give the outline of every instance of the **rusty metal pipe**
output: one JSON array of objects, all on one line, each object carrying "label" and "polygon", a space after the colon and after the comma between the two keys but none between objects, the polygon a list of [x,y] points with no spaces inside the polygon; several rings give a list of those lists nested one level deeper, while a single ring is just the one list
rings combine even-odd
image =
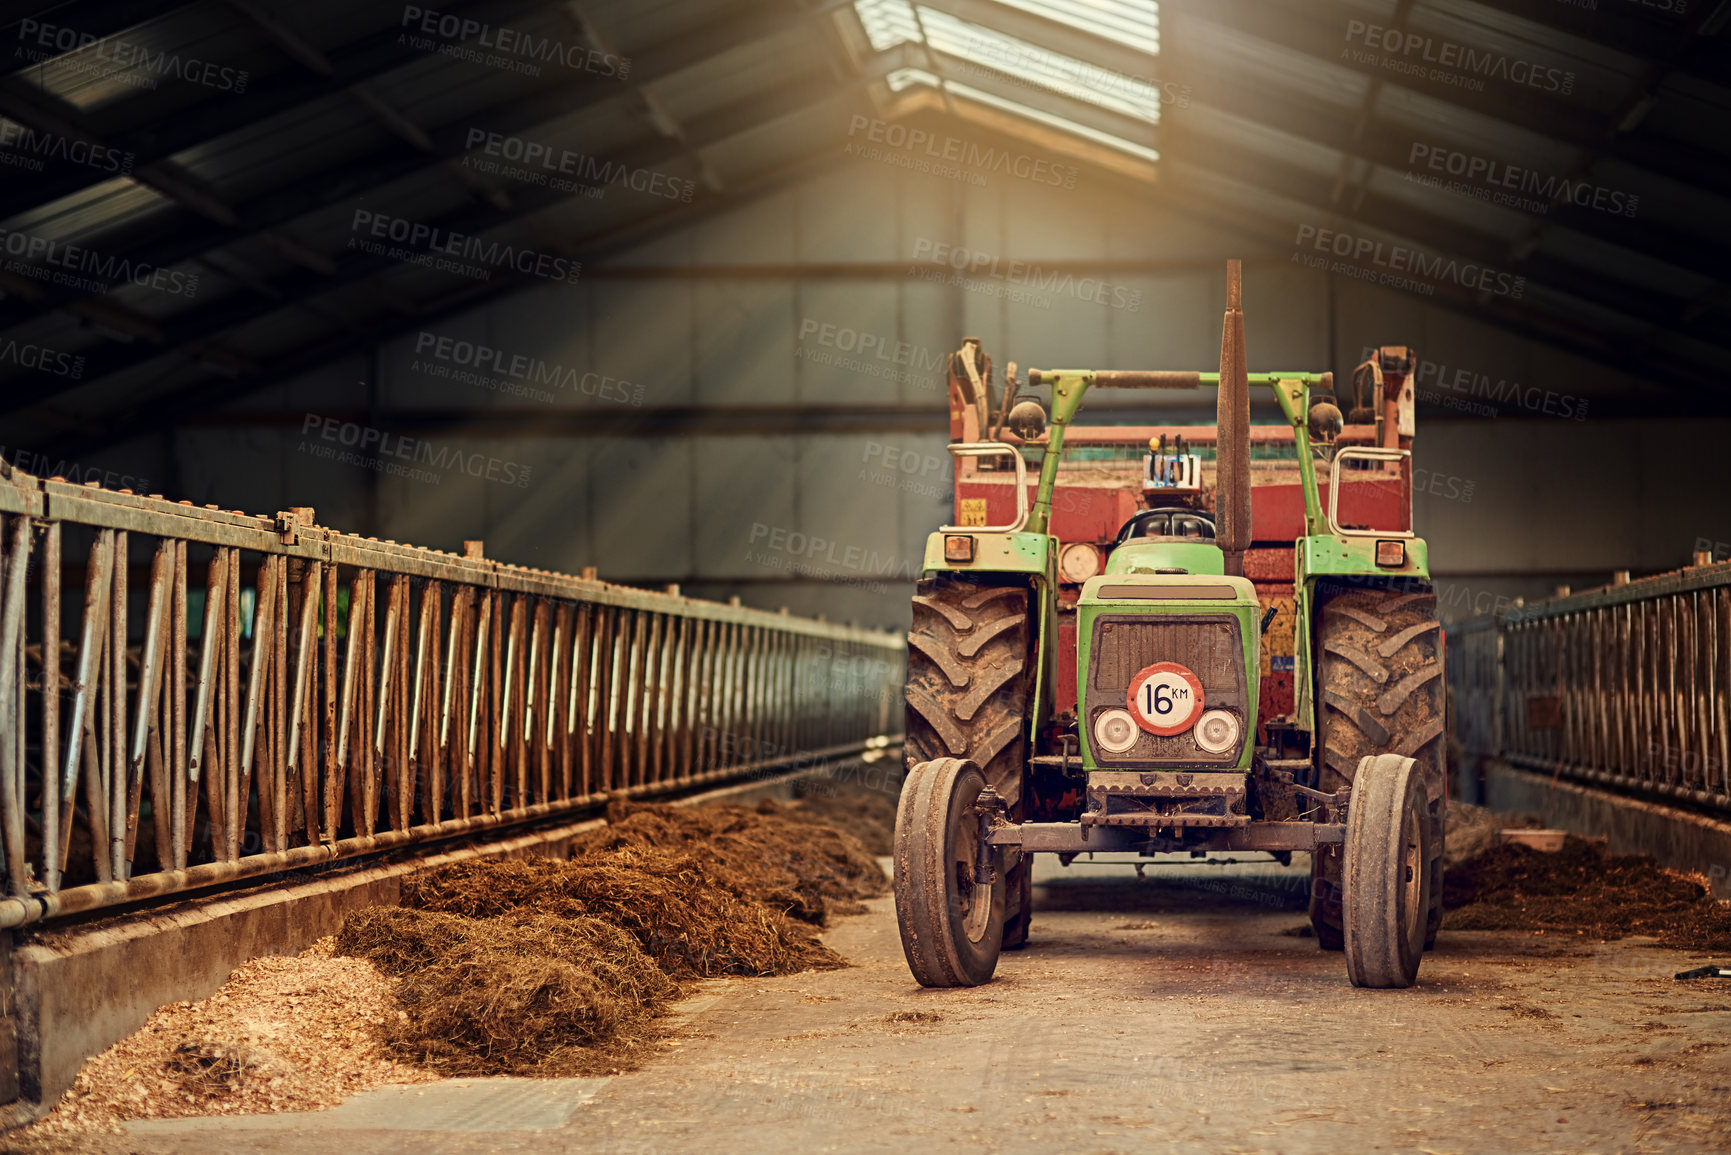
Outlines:
[{"label": "rusty metal pipe", "polygon": [[83,746],[89,725],[93,689],[100,679],[101,659],[108,633],[102,626],[106,618],[113,556],[113,531],[102,531],[92,545],[91,562],[87,570],[85,598],[78,662],[74,678],[70,732],[61,782],[62,814],[61,859],[64,863],[78,773],[82,764]]},{"label": "rusty metal pipe", "polygon": [[[1204,376],[1198,371],[1126,370],[1099,370],[1092,373],[1093,388],[1146,389],[1165,389],[1184,390],[1201,388]],[[1051,370],[1029,369],[1028,374],[1029,385],[1034,386],[1049,383],[1057,375]]]},{"label": "rusty metal pipe", "polygon": [[273,620],[275,584],[275,570],[281,559],[267,556],[262,565],[258,581],[258,595],[252,630],[254,640],[242,736],[240,775],[243,783],[249,781],[254,761],[257,728],[263,700],[266,670],[270,659],[270,642],[274,631]]},{"label": "rusty metal pipe", "polygon": [[59,522],[48,526],[44,542],[43,581],[43,680],[42,703],[42,819],[44,881],[50,891],[57,890],[60,871],[60,801],[56,770],[59,765],[59,720],[61,664],[60,648],[61,616],[60,592],[62,532]]},{"label": "rusty metal pipe", "polygon": [[[0,616],[0,707],[9,712],[22,707],[17,685],[24,679],[21,648],[14,639],[22,636],[25,598],[25,582],[31,543],[30,517],[21,514],[14,519],[11,547],[6,552],[4,603]],[[3,822],[9,891],[20,893],[26,885],[25,827],[22,758],[14,733],[0,735],[0,805],[4,806]]]},{"label": "rusty metal pipe", "polygon": [[1227,264],[1228,303],[1223,325],[1217,403],[1216,529],[1217,543],[1225,555],[1225,573],[1242,577],[1244,553],[1250,543],[1251,524],[1249,391],[1241,294],[1241,262],[1234,260]]}]

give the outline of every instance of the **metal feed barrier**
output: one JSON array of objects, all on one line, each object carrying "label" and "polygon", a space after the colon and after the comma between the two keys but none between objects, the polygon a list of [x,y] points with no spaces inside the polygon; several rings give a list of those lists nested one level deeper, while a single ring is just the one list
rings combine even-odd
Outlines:
[{"label": "metal feed barrier", "polygon": [[903,641],[891,635],[625,587],[484,560],[477,544],[463,556],[340,533],[311,523],[311,510],[257,516],[31,477],[0,464],[0,808],[5,883],[0,928],[592,808],[614,795],[654,796],[790,764],[856,753],[899,730]]},{"label": "metal feed barrier", "polygon": [[1731,564],[1700,566],[1470,619],[1448,629],[1448,669],[1457,739],[1465,756],[1492,758],[1629,793],[1660,796],[1711,809],[1731,810],[1731,604]]}]

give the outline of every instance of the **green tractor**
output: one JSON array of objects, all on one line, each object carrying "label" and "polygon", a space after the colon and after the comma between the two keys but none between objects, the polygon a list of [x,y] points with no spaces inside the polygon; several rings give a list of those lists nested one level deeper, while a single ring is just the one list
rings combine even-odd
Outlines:
[{"label": "green tractor", "polygon": [[[903,948],[913,976],[925,987],[973,986],[991,980],[1002,950],[1026,943],[1032,919],[1031,856],[1264,850],[1287,864],[1295,851],[1311,855],[1310,918],[1321,948],[1343,951],[1353,985],[1410,987],[1440,924],[1444,821],[1443,656],[1424,542],[1411,533],[1411,353],[1391,346],[1357,370],[1351,421],[1342,420],[1328,373],[1247,373],[1238,262],[1231,262],[1219,373],[1030,369],[1028,387],[1050,386],[1050,416],[1032,399],[1010,406],[1020,386],[1011,363],[993,423],[990,362],[971,341],[951,361],[958,519],[929,537],[909,638],[906,764],[895,832],[895,900]],[[1217,426],[1133,429],[1150,443],[1135,487],[1110,473],[1124,430],[1073,424],[1090,389],[1191,389],[1218,385]],[[1252,459],[1251,385],[1270,389],[1286,424],[1257,428],[1258,445],[1280,448]],[[1083,459],[1066,462],[1066,433]]]}]

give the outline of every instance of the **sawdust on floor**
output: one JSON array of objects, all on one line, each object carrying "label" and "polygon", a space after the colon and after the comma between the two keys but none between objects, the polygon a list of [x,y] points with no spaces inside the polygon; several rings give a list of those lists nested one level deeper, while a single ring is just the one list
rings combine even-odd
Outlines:
[{"label": "sawdust on floor", "polygon": [[27,1128],[20,1138],[44,1138],[96,1131],[119,1132],[121,1120],[313,1110],[332,1107],[353,1094],[388,1084],[426,1082],[438,1076],[392,1058],[383,1045],[384,1032],[401,1013],[391,981],[367,960],[333,956],[329,937],[295,957],[259,957],[237,968],[219,990],[205,1000],[168,1004],[151,1015],[142,1028],[84,1064],[74,1084],[49,1115]]}]

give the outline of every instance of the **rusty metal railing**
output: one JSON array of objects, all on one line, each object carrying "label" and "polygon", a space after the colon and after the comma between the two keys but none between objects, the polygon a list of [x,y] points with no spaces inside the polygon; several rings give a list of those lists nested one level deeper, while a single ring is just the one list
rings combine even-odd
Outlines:
[{"label": "rusty metal railing", "polygon": [[32,477],[0,465],[0,839],[5,846],[0,928],[589,808],[614,795],[654,796],[794,762],[844,756],[899,731],[903,641],[891,635],[625,587],[466,556],[350,535],[312,524],[310,509],[261,517]]},{"label": "rusty metal railing", "polygon": [[1731,701],[1731,563],[1701,566],[1528,605],[1457,624],[1448,631],[1448,668],[1456,738],[1465,756],[1498,758],[1514,764],[1634,793],[1656,795],[1714,809],[1731,809]]}]

